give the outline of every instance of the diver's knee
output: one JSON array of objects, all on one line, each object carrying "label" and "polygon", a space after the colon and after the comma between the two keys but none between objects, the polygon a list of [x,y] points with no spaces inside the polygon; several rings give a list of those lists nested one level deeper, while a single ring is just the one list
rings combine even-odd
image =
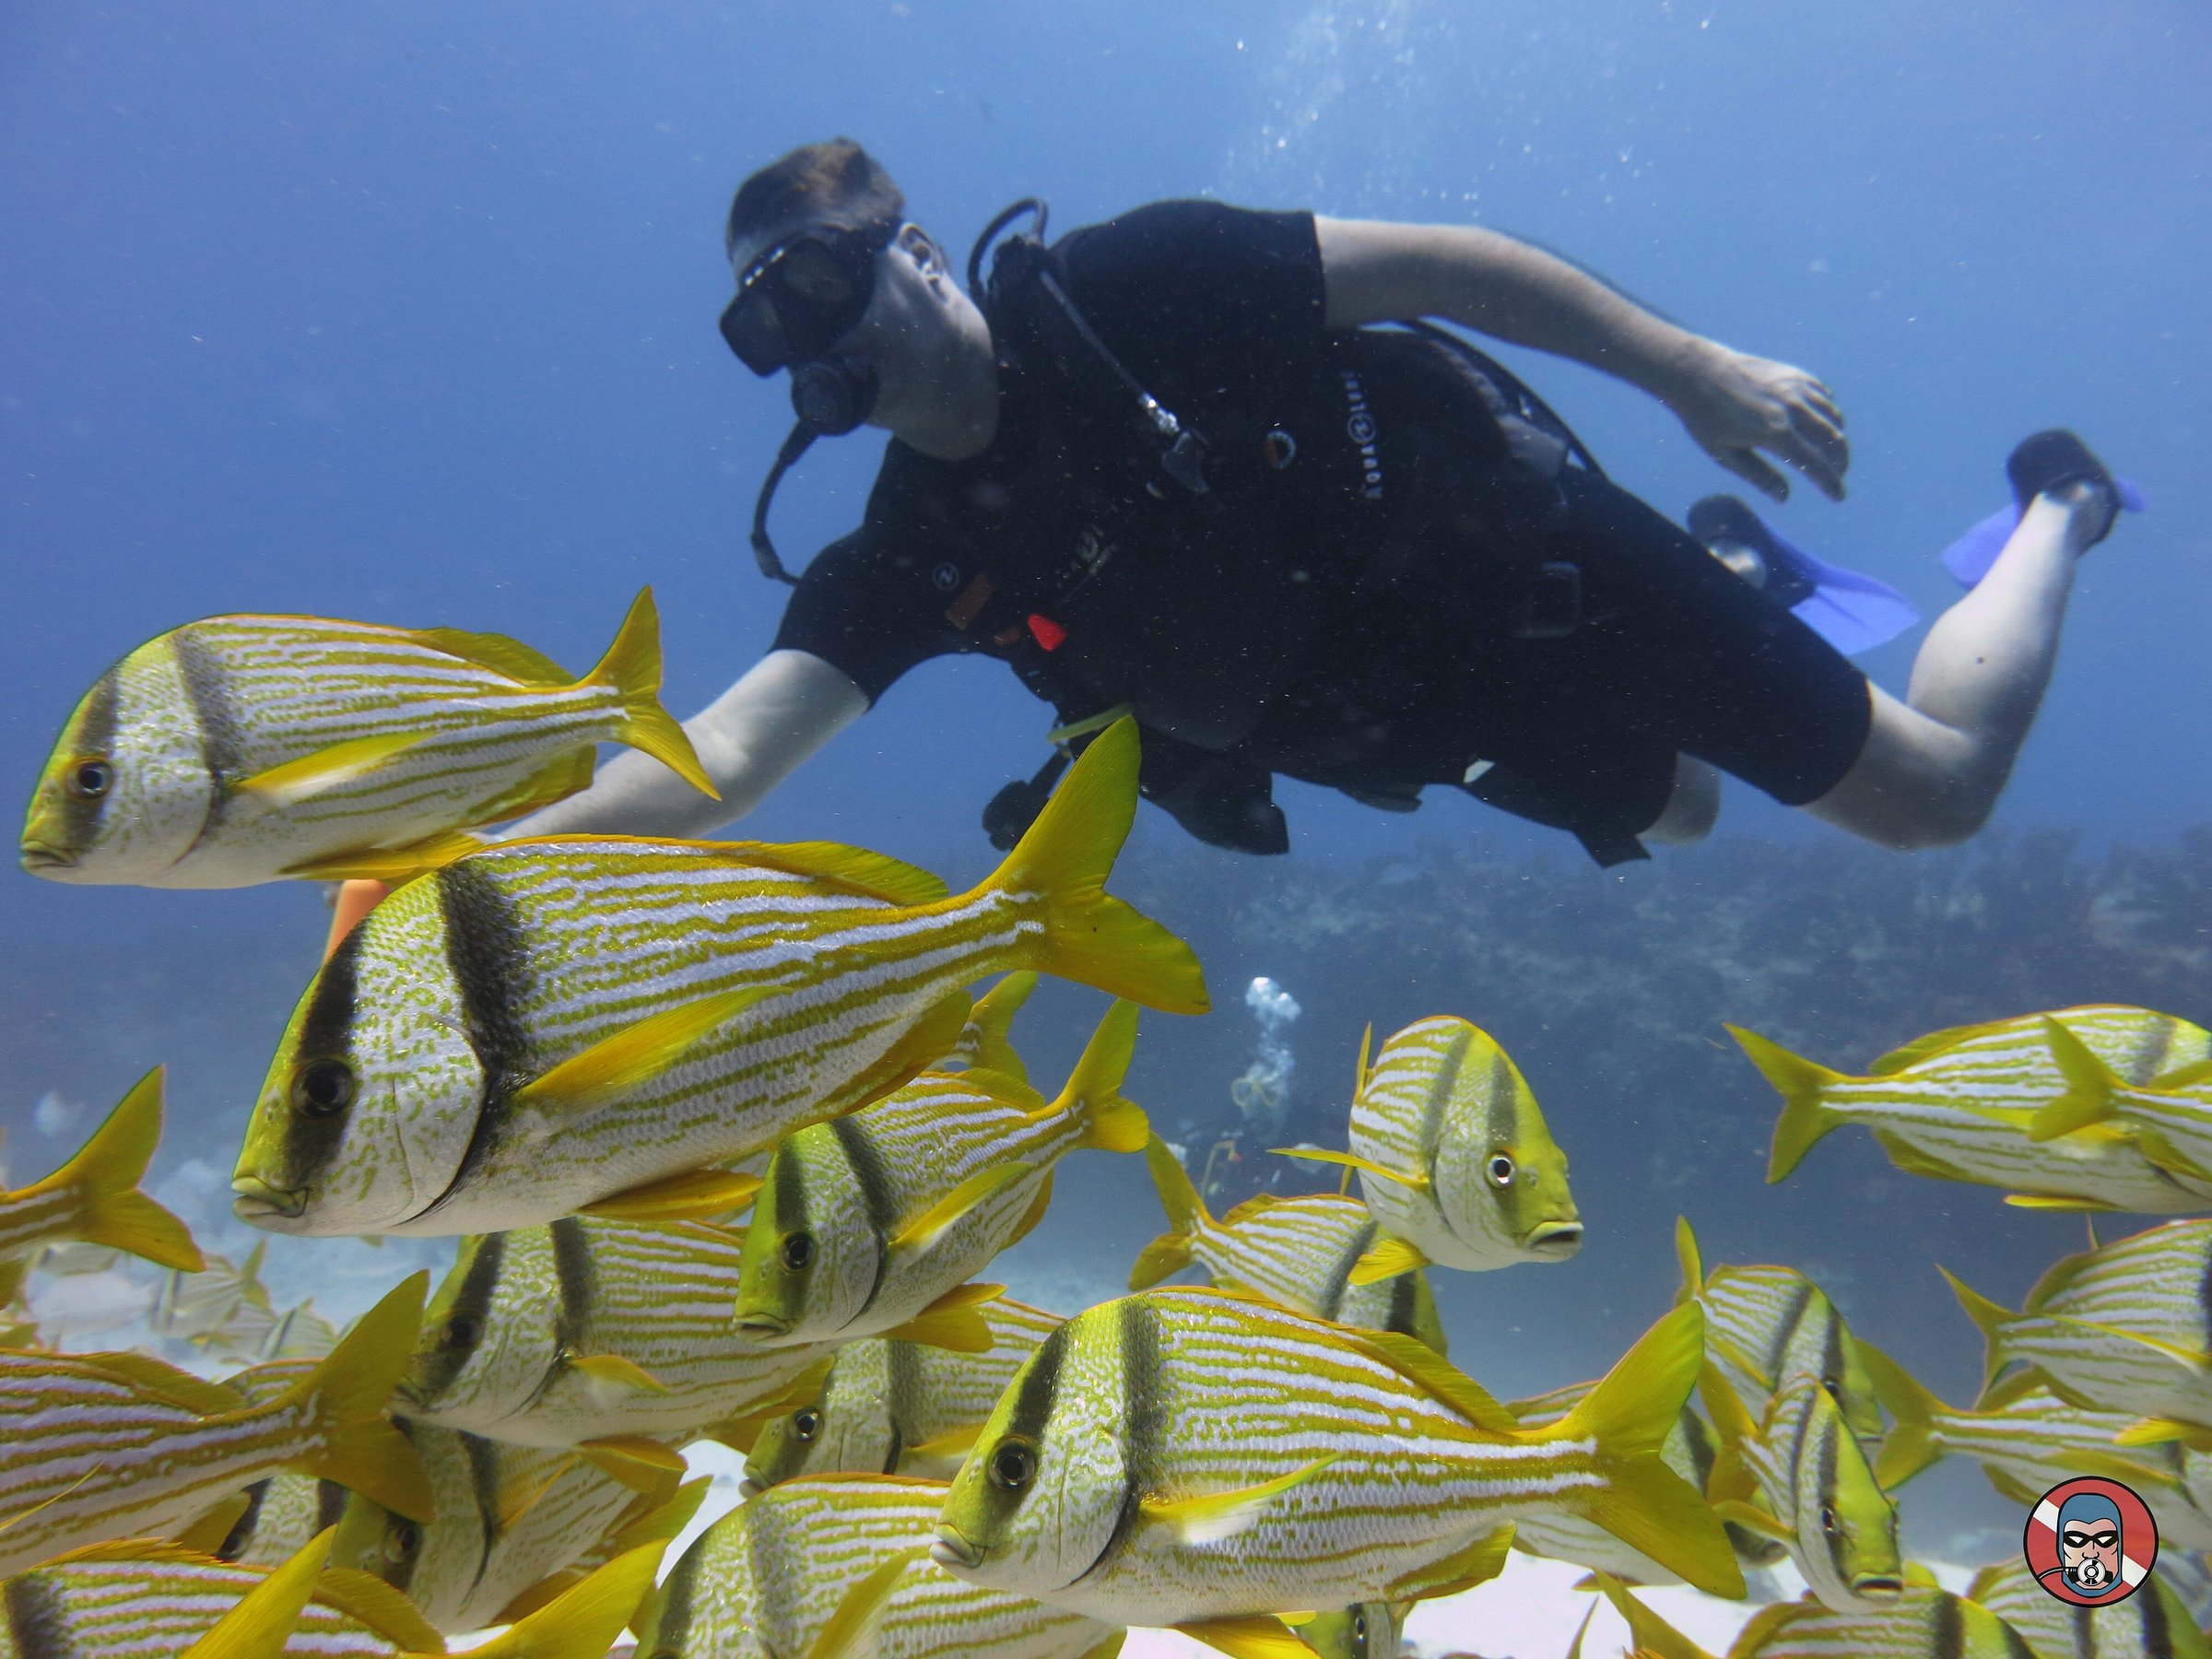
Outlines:
[{"label": "diver's knee", "polygon": [[1941,798],[1917,803],[1912,810],[1889,816],[1881,824],[1860,830],[1862,834],[1892,851],[1908,852],[1934,851],[1955,847],[1973,839],[1986,825],[1994,803],[1991,801]]}]

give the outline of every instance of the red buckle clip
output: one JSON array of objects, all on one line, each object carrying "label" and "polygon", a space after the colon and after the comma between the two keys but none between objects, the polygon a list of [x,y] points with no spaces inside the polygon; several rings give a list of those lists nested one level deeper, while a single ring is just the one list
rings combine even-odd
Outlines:
[{"label": "red buckle clip", "polygon": [[1027,619],[1028,629],[1040,647],[1047,653],[1056,651],[1066,640],[1066,630],[1062,625],[1041,614],[1031,613]]}]

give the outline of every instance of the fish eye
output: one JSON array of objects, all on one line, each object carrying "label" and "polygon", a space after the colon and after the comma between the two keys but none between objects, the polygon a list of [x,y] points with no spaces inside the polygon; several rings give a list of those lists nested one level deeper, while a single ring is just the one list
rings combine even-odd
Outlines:
[{"label": "fish eye", "polygon": [[393,1523],[385,1536],[383,1553],[385,1559],[394,1566],[403,1564],[416,1555],[419,1543],[419,1530],[414,1522],[393,1516]]},{"label": "fish eye", "polygon": [[70,794],[81,800],[95,801],[106,796],[113,782],[113,767],[105,758],[94,756],[78,759],[67,775],[67,787]]},{"label": "fish eye", "polygon": [[321,1059],[307,1064],[296,1073],[292,1087],[292,1105],[303,1116],[319,1119],[331,1118],[346,1111],[353,1103],[359,1088],[352,1068],[341,1060]]},{"label": "fish eye", "polygon": [[813,1441],[818,1435],[822,1426],[822,1415],[817,1408],[807,1407],[794,1413],[792,1419],[794,1432],[801,1442]]},{"label": "fish eye", "polygon": [[1509,1153],[1500,1150],[1493,1153],[1485,1166],[1487,1177],[1493,1185],[1501,1188],[1510,1187],[1517,1171],[1514,1160]]},{"label": "fish eye", "polygon": [[482,1335],[481,1322],[476,1315],[465,1312],[456,1312],[447,1319],[441,1330],[441,1346],[450,1349],[470,1349],[477,1346]]},{"label": "fish eye", "polygon": [[1832,1506],[1822,1505],[1819,1516],[1824,1534],[1835,1535],[1840,1530],[1837,1514]]},{"label": "fish eye", "polygon": [[794,1272],[803,1272],[814,1262],[816,1250],[815,1241],[809,1233],[802,1231],[787,1235],[782,1242],[781,1255],[784,1267]]},{"label": "fish eye", "polygon": [[1350,1625],[1351,1638],[1360,1652],[1364,1652],[1369,1634],[1367,1619],[1363,1607],[1355,1606],[1351,1612]]},{"label": "fish eye", "polygon": [[1001,1443],[992,1454],[988,1467],[989,1477],[994,1485],[1006,1491],[1018,1491],[1028,1485],[1036,1473],[1037,1458],[1034,1450],[1020,1441],[1009,1441]]}]

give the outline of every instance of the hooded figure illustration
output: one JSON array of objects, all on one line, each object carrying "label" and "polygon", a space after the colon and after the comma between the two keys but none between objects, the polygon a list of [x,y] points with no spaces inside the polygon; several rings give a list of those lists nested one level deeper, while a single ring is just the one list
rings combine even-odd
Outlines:
[{"label": "hooded figure illustration", "polygon": [[2078,1491],[2068,1496],[2062,1506],[2056,1529],[2060,1550],[2060,1565],[2039,1576],[2047,1579],[2055,1572],[2065,1589],[2076,1596],[2093,1600],[2129,1593],[2130,1588],[2121,1571],[2123,1535],[2122,1512],[2112,1499],[2096,1491]]}]

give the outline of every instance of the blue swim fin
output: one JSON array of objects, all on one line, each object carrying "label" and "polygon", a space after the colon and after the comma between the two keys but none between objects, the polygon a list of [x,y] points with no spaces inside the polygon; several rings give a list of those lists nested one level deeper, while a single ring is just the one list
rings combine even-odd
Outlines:
[{"label": "blue swim fin", "polygon": [[1949,546],[1940,557],[1945,567],[1963,587],[1973,588],[1993,565],[2037,492],[2081,478],[2111,486],[2120,509],[2136,513],[2145,512],[2147,500],[2135,481],[2111,475],[2077,436],[2059,428],[2031,436],[2016,448],[2007,465],[2008,478],[2014,487],[2015,501],[1981,520]]},{"label": "blue swim fin", "polygon": [[1919,621],[1919,612],[1906,596],[1885,582],[1817,558],[1784,538],[1735,496],[1717,495],[1699,500],[1687,519],[1690,533],[1704,545],[1732,542],[1758,553],[1766,571],[1763,588],[1841,653],[1854,655],[1891,640]]}]

